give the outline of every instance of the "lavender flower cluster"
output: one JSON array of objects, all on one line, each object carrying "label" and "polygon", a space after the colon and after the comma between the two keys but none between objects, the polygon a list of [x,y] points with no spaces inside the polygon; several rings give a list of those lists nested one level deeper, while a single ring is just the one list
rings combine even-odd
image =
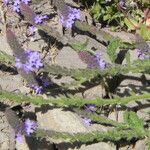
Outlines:
[{"label": "lavender flower cluster", "polygon": [[67,13],[65,14],[63,14],[63,11],[60,15],[60,21],[64,27],[71,28],[72,28],[72,26],[74,22],[76,19],[80,19],[80,10],[75,8],[73,8],[69,6],[67,6],[67,11],[66,9]]},{"label": "lavender flower cluster", "polygon": [[86,110],[89,111],[95,111],[96,109],[96,105],[94,104],[89,104],[85,105]]},{"label": "lavender flower cluster", "polygon": [[88,126],[90,126],[92,122],[90,118],[84,117],[83,120],[84,124]]},{"label": "lavender flower cluster", "polygon": [[[37,126],[36,122],[33,121],[29,119],[26,119],[24,123],[23,124],[25,132],[25,134],[29,135],[34,132],[34,131],[37,127]],[[23,135],[22,131],[18,131],[16,134],[16,140],[20,142],[23,140]]]},{"label": "lavender flower cluster", "polygon": [[[16,65],[17,69],[21,69],[25,71],[28,74],[34,70],[34,69],[38,69],[42,67],[43,67],[43,63],[41,61],[39,53],[35,51],[28,49],[24,49],[24,53],[21,53],[21,57],[19,54],[16,58]],[[30,84],[30,88],[32,88],[35,92],[35,94],[40,94],[42,91],[42,86],[40,86],[32,84],[31,86]],[[23,55],[23,59],[22,57]]]},{"label": "lavender flower cluster", "polygon": [[141,49],[136,49],[137,54],[138,58],[142,60],[148,58],[150,58],[150,55],[143,53]]},{"label": "lavender flower cluster", "polygon": [[99,67],[100,69],[104,69],[106,67],[106,63],[104,59],[102,58],[102,54],[97,52],[98,53],[96,53],[93,55],[88,52],[84,51],[80,51],[82,52],[79,52],[79,56],[81,59],[83,61],[88,64],[88,67],[92,69],[93,68]]},{"label": "lavender flower cluster", "polygon": [[96,60],[99,67],[99,68],[104,69],[106,67],[106,63],[102,58],[102,54],[100,53],[96,53],[95,56],[95,60]]},{"label": "lavender flower cluster", "polygon": [[[32,1],[30,0],[14,0],[12,6],[14,8],[12,8],[14,12],[18,12],[17,13],[21,12],[20,5],[22,3],[26,4],[27,5]],[[43,23],[44,20],[49,18],[48,17],[47,15],[36,15],[34,19],[35,24],[39,24]],[[8,6],[9,0],[3,0],[3,2],[6,6],[7,4]]]},{"label": "lavender flower cluster", "polygon": [[26,71],[28,73],[29,71],[33,71],[35,67],[36,68],[38,69],[43,66],[43,62],[42,64],[39,53],[35,51],[33,51],[29,49],[25,49],[24,52],[24,57],[25,57],[27,58],[25,62],[23,63],[22,61],[22,57],[17,57],[16,60],[16,66],[18,69],[22,69]]},{"label": "lavender flower cluster", "polygon": [[31,0],[14,0],[13,7],[13,11],[18,12],[20,12],[20,4],[22,3],[29,4],[30,1],[31,3]]}]

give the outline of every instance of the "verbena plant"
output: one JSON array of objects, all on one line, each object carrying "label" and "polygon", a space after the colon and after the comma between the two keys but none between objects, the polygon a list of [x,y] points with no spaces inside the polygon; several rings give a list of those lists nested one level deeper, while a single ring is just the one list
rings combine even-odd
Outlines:
[{"label": "verbena plant", "polygon": [[[29,87],[33,89],[36,94],[42,94],[47,90],[51,92],[51,88],[45,88],[45,83],[41,78],[40,83],[37,77],[40,73],[46,73],[50,75],[54,75],[69,76],[75,79],[71,84],[66,84],[60,88],[65,92],[66,96],[59,96],[59,98],[55,98],[50,96],[45,100],[41,95],[34,95],[27,96],[23,94],[10,92],[2,90],[0,92],[0,97],[3,103],[5,99],[18,103],[29,102],[37,105],[48,104],[59,107],[70,107],[77,113],[83,114],[90,119],[85,121],[89,121],[112,126],[114,129],[107,132],[96,131],[96,132],[72,134],[37,129],[34,136],[43,137],[48,136],[52,138],[68,140],[71,142],[81,141],[79,142],[110,141],[117,142],[125,139],[127,141],[142,139],[147,138],[147,144],[150,145],[150,132],[147,126],[147,123],[138,117],[136,113],[130,110],[126,106],[126,110],[124,114],[124,122],[120,123],[101,116],[100,106],[107,107],[114,106],[114,109],[118,104],[121,107],[132,101],[138,101],[150,98],[150,94],[141,91],[140,95],[133,93],[126,97],[118,97],[115,93],[116,89],[125,78],[125,74],[132,73],[150,74],[150,57],[149,46],[147,49],[147,44],[142,38],[141,42],[146,49],[142,47],[139,41],[133,42],[126,42],[118,38],[113,37],[112,35],[102,30],[97,29],[95,26],[89,26],[86,22],[80,21],[80,13],[79,9],[73,8],[65,3],[63,0],[52,1],[52,5],[57,8],[58,15],[63,27],[71,30],[78,29],[80,34],[82,33],[86,33],[107,47],[106,51],[111,63],[106,62],[101,54],[92,49],[88,48],[89,39],[84,44],[71,38],[67,38],[67,45],[64,41],[65,34],[64,36],[56,32],[49,26],[43,23],[44,19],[48,19],[46,15],[38,15],[32,10],[28,4],[29,1],[22,1],[23,3],[16,1],[13,3],[9,3],[8,1],[4,1],[3,9],[9,5],[16,11],[24,17],[24,21],[31,27],[33,34],[36,28],[43,39],[49,41],[51,36],[60,44],[64,46],[66,45],[71,47],[78,53],[81,60],[87,64],[87,68],[83,69],[70,69],[54,65],[50,65],[44,61],[41,60],[39,53],[29,49],[23,49],[17,37],[16,33],[11,30],[10,24],[7,24],[7,15],[2,16],[3,18],[7,40],[8,43],[13,52],[13,57],[4,52],[0,52],[0,60],[1,62],[15,67],[20,75],[25,79]],[[87,83],[91,85],[101,84],[106,91],[105,98],[96,98],[92,100],[88,100],[83,97],[79,97],[74,94],[70,94],[70,86],[75,87],[79,91],[82,84]],[[35,124],[31,121],[27,120],[25,123],[18,118],[11,109],[6,109],[5,114],[16,135],[16,139],[20,138],[20,135],[32,133],[35,128]],[[131,61],[130,50],[134,50],[138,49],[137,54],[138,60]],[[96,111],[92,111],[86,112],[83,108],[89,105],[96,107]],[[102,9],[106,8],[112,10],[108,13],[113,13],[116,2],[111,2],[113,6],[104,6]],[[121,59],[117,50],[120,49],[127,50],[126,54]],[[107,1],[98,1],[93,4],[93,13],[94,11],[95,4],[103,6]],[[104,11],[103,15],[109,20],[109,16]],[[99,15],[99,9],[95,11]],[[16,124],[18,124],[18,129],[16,129]],[[126,61],[125,65],[122,61]],[[85,122],[89,124],[91,122]]]}]

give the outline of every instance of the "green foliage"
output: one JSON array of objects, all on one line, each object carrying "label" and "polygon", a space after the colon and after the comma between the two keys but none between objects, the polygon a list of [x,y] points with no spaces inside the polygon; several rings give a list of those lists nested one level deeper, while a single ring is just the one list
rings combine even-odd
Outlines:
[{"label": "green foliage", "polygon": [[[93,121],[96,121],[103,124],[107,124],[115,127],[117,128],[108,131],[102,132],[104,131],[98,131],[86,133],[74,133],[76,134],[63,133],[47,130],[38,129],[36,132],[36,136],[44,138],[45,137],[49,137],[53,139],[61,139],[66,140],[70,142],[74,142],[78,141],[83,142],[92,142],[96,140],[97,141],[116,141],[114,142],[121,140],[128,140],[128,141],[134,138],[135,139],[141,139],[145,137],[149,138],[149,130],[145,129],[144,126],[144,121],[137,116],[136,113],[129,111],[124,114],[124,117],[125,123],[119,123],[110,119],[94,115],[92,113],[88,113],[88,117],[91,117]],[[148,143],[149,145],[149,140]]]},{"label": "green foliage", "polygon": [[117,6],[118,2],[117,0],[113,0],[109,2],[108,2],[104,0],[99,0],[95,1],[95,2],[91,8],[91,10],[90,10],[93,15],[95,19],[97,19],[101,21],[107,22],[107,24],[109,24],[113,22],[116,22],[114,23],[115,25],[113,26],[122,26],[120,27],[124,26],[124,22],[122,21],[124,16],[118,9]]},{"label": "green foliage", "polygon": [[86,104],[94,104],[98,106],[108,105],[113,104],[126,104],[132,101],[135,101],[143,99],[150,98],[150,93],[146,93],[139,95],[133,95],[128,97],[124,97],[124,98],[119,97],[112,99],[108,99],[96,98],[92,100],[88,100],[81,97],[76,96],[72,95],[68,95],[68,97],[62,96],[58,98],[50,97],[47,99],[46,99],[41,96],[25,96],[24,94],[18,93],[14,93],[0,90],[0,98],[3,99],[8,99],[8,100],[20,103],[25,102],[30,102],[37,105],[48,104],[52,104],[58,106],[76,106],[80,107],[85,105]]},{"label": "green foliage", "polygon": [[[103,0],[94,0],[93,3],[89,3],[93,6],[90,7],[90,11],[94,18],[100,21],[102,25],[110,24],[111,29],[118,29],[123,28],[125,29],[126,27],[126,25],[129,30],[135,30],[135,26],[136,28],[139,24],[138,21],[141,20],[142,16],[144,16],[143,10],[145,9],[143,8],[148,8],[150,5],[147,0],[137,1],[130,1],[132,0],[125,1],[127,10],[122,10],[125,12],[123,13],[121,12],[118,5],[120,5],[119,4],[118,0],[113,0],[109,1]],[[130,19],[129,21],[126,17],[128,16]],[[134,6],[133,5],[134,2]],[[132,15],[132,19],[131,17]]]},{"label": "green foliage", "polygon": [[14,63],[14,58],[6,53],[1,51],[0,52],[0,61],[10,63]]},{"label": "green foliage", "polygon": [[[92,26],[84,22],[78,20],[74,23],[75,27],[84,32],[90,33],[95,39],[101,43],[109,44],[107,48],[107,53],[112,62],[107,68],[102,70],[98,69],[70,69],[63,67],[51,65],[51,66],[45,63],[44,66],[38,73],[46,73],[56,75],[69,76],[76,80],[72,84],[75,89],[75,85],[79,87],[84,83],[88,82],[93,81],[92,78],[99,81],[95,83],[100,83],[106,85],[104,82],[104,78],[109,77],[114,77],[121,74],[125,74],[130,72],[135,73],[150,73],[150,59],[138,60],[131,62],[129,53],[126,54],[126,65],[120,65],[114,64],[117,57],[117,48],[122,48],[131,49],[135,48],[134,43],[127,43],[118,38],[116,38],[110,34],[102,30],[97,29],[95,26]],[[113,130],[107,132],[103,132],[97,131],[86,133],[79,133],[75,134],[63,133],[38,129],[37,132],[37,136],[44,138],[47,136],[58,139],[59,138],[65,139],[74,142],[78,141],[82,142],[105,141],[114,141],[125,140],[138,139],[146,137],[149,139],[150,135],[148,130],[144,126],[144,121],[138,117],[136,113],[131,111],[124,114],[125,123],[119,123],[110,119],[101,116],[95,113],[86,113],[85,115],[90,118],[96,123],[108,125],[113,126]],[[1,101],[9,100],[17,103],[28,102],[38,105],[49,104],[53,106],[64,107],[74,107],[79,114],[80,108],[88,104],[95,104],[96,106],[115,105],[117,104],[121,106],[133,101],[139,101],[143,99],[150,99],[150,93],[144,93],[140,95],[133,95],[126,97],[115,97],[106,99],[102,98],[95,98],[91,100],[86,99],[75,95],[66,94],[72,92],[67,86],[65,86],[60,88],[65,91],[65,96],[60,96],[56,98],[52,97],[45,98],[41,95],[35,96],[28,96],[18,93],[9,92],[2,90],[0,92],[0,97]],[[92,7],[91,6],[91,11],[95,18],[103,22],[108,24],[113,23],[113,25],[123,27],[125,23],[132,31],[133,27],[139,23],[132,19],[131,22],[127,19],[123,20],[124,16],[122,13],[117,10],[117,6],[118,0],[113,0],[109,2],[105,0],[95,0]],[[59,33],[54,31],[50,28],[42,24],[36,25],[36,26],[41,37],[46,39],[51,37],[51,36],[61,43],[63,44],[63,37]],[[8,42],[11,48],[15,54],[23,50],[22,49],[14,33],[9,29],[6,33]],[[67,38],[67,44],[63,45],[68,45],[77,51],[87,51],[93,54],[94,52],[86,47],[89,42],[88,38],[84,43]],[[33,19],[36,14],[29,8],[31,7],[21,4],[21,12],[28,23],[34,25]],[[34,72],[30,73],[26,73],[22,70],[18,71],[22,76],[22,77],[26,79],[27,83],[34,83],[34,85],[39,84],[36,80]],[[14,59],[6,54],[7,53],[0,52],[0,60],[2,61],[14,63]],[[141,26],[139,33],[145,40],[150,39],[149,32],[146,31],[146,26]],[[62,9],[62,6],[66,5],[63,0],[57,0],[55,4],[57,8]],[[136,14],[135,12],[136,19],[142,15],[141,11],[137,10]]]},{"label": "green foliage", "polygon": [[141,134],[145,133],[144,126],[144,120],[139,118],[136,113],[131,111],[128,111],[124,113],[124,120],[130,127],[130,128],[134,129],[137,133]]},{"label": "green foliage", "polygon": [[128,141],[134,138],[139,139],[145,138],[144,137],[143,133],[142,135],[137,134],[135,131],[131,130],[111,130],[106,132],[98,131],[91,132],[87,133],[75,133],[77,134],[62,133],[53,131],[38,129],[36,132],[36,136],[44,138],[45,137],[49,137],[53,139],[61,139],[66,140],[70,142],[74,142],[79,141],[84,143],[88,142],[99,141],[120,141],[121,139],[125,140],[129,140]]},{"label": "green foliage", "polygon": [[107,53],[111,61],[114,63],[117,57],[117,51],[116,53],[117,48],[119,48],[122,42],[120,39],[116,38],[116,39],[111,40],[108,46],[107,47]]},{"label": "green foliage", "polygon": [[70,46],[77,51],[84,51],[85,50],[86,51],[87,50],[87,46],[89,42],[89,39],[85,39],[87,40],[83,43],[82,43],[78,41],[76,41],[72,43],[70,43]]},{"label": "green foliage", "polygon": [[128,51],[125,56],[126,61],[127,65],[129,65],[130,67],[131,62],[130,58],[130,54],[129,51]]},{"label": "green foliage", "polygon": [[147,142],[148,150],[150,150],[150,130],[148,133],[148,137]]},{"label": "green foliage", "polygon": [[150,40],[150,30],[146,27],[147,26],[143,24],[142,26],[141,24],[140,30],[137,32],[140,34],[144,40]]},{"label": "green foliage", "polygon": [[124,22],[125,24],[128,28],[128,30],[135,30],[138,25],[139,25],[137,21],[138,20],[136,20],[133,18],[129,20],[128,18],[124,18]]}]

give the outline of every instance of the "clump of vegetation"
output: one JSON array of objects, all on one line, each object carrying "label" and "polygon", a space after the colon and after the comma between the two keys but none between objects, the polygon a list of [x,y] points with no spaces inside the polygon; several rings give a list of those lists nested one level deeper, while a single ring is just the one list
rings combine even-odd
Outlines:
[{"label": "clump of vegetation", "polygon": [[[118,96],[116,90],[123,80],[124,81],[127,77],[127,73],[141,73],[145,78],[145,74],[150,74],[150,47],[145,40],[150,40],[150,31],[148,22],[150,17],[150,8],[144,8],[148,5],[147,1],[139,1],[135,2],[131,1],[104,0],[88,1],[80,1],[85,8],[87,6],[94,19],[101,23],[103,28],[106,24],[109,28],[123,29],[132,31],[137,34],[135,41],[127,42],[97,27],[97,25],[90,25],[84,20],[82,20],[80,7],[76,8],[65,3],[64,0],[56,0],[51,2],[51,4],[56,10],[59,22],[62,26],[62,33],[55,31],[53,27],[49,26],[48,21],[51,19],[49,14],[36,13],[31,6],[32,1],[28,0],[18,0],[10,1],[4,0],[1,4],[1,24],[5,27],[3,31],[6,35],[7,42],[13,53],[13,57],[4,52],[0,51],[0,62],[8,67],[13,67],[17,73],[19,73],[25,81],[27,86],[30,87],[35,94],[31,93],[27,95],[20,93],[6,91],[2,89],[0,92],[0,97],[3,104],[6,99],[22,105],[23,102],[38,105],[46,104],[55,107],[60,107],[69,108],[78,114],[84,114],[82,118],[87,126],[93,123],[109,125],[113,127],[113,130],[105,132],[99,131],[95,131],[87,133],[82,133],[72,134],[39,129],[34,121],[21,119],[7,106],[5,113],[9,124],[12,126],[15,136],[14,138],[19,139],[24,135],[29,135],[35,131],[31,136],[43,138],[48,137],[55,139],[63,139],[72,142],[80,141],[84,143],[98,141],[111,141],[115,143],[119,142],[123,140],[129,141],[143,139],[147,139],[147,144],[150,149],[150,138],[149,123],[138,117],[135,110],[130,109],[126,106],[129,102],[136,101],[138,102],[144,99],[150,99],[150,94],[141,90],[141,94],[134,92],[135,91],[129,92],[127,97],[122,96]],[[45,60],[45,57],[41,58],[42,50],[39,52],[29,49],[24,49],[22,45],[26,41],[30,41],[30,37],[33,39],[36,33],[45,41],[47,47],[51,44],[56,43],[57,47],[63,47],[68,46],[76,51],[82,61],[86,63],[87,67],[83,69],[78,69],[62,67],[57,65],[52,65]],[[81,90],[82,85],[87,84],[91,86],[101,85],[104,89],[106,93],[103,97],[94,98],[89,100],[82,96],[77,96],[74,92],[79,91],[84,92],[86,88]],[[56,92],[59,89],[52,88],[48,81],[41,75],[46,74],[49,79],[51,75],[62,76],[69,76],[75,80],[68,84],[64,84],[58,88],[65,93],[63,96]],[[16,26],[9,21],[7,15],[8,9],[16,15],[17,15],[26,28],[26,40],[21,43],[21,42],[15,31]],[[101,115],[104,111],[110,112],[112,108],[117,110],[117,106],[124,109],[124,122],[120,123],[107,118]],[[106,54],[110,61],[105,60],[102,53],[88,47],[90,40],[92,38],[106,47]],[[67,30],[73,33],[91,36],[84,43],[74,39],[73,35],[66,36],[65,31]],[[136,59],[132,61],[131,51],[135,51]],[[53,97],[53,89],[56,93],[57,98]],[[43,95],[47,95],[47,99],[43,98]],[[76,90],[71,90],[72,86]],[[15,26],[13,31],[12,26]]]}]

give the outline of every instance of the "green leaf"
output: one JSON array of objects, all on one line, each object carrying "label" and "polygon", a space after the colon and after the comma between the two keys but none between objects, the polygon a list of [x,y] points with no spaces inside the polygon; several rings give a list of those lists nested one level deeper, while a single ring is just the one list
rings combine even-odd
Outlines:
[{"label": "green leaf", "polygon": [[130,55],[129,51],[128,51],[125,56],[126,62],[129,66],[131,64]]},{"label": "green leaf", "polygon": [[147,26],[143,24],[142,26],[141,24],[141,27],[139,31],[138,32],[143,38],[145,40],[150,40],[150,30],[146,27]]},{"label": "green leaf", "polygon": [[120,39],[117,38],[112,40],[111,39],[110,43],[107,48],[107,53],[109,57],[112,62],[116,62],[115,61],[117,57],[117,52],[116,54],[117,47],[118,49],[121,44],[122,43]]},{"label": "green leaf", "polygon": [[87,49],[87,44],[88,46],[89,39],[85,39],[87,40],[83,43],[79,42],[80,41],[75,41],[75,42],[70,44],[70,46],[74,49],[78,51],[83,51]]},{"label": "green leaf", "polygon": [[106,14],[108,15],[103,16],[103,20],[105,21],[111,19],[111,15],[110,14]]},{"label": "green leaf", "polygon": [[131,30],[135,30],[136,28],[134,27],[138,26],[138,22],[136,20],[132,19],[128,20],[130,19],[125,18],[124,21],[124,22],[130,31]]},{"label": "green leaf", "polygon": [[131,111],[128,111],[124,113],[124,119],[125,123],[126,123],[133,129],[139,133],[141,133],[141,135],[144,131],[145,133],[144,128],[144,120],[139,118],[135,112]]}]

